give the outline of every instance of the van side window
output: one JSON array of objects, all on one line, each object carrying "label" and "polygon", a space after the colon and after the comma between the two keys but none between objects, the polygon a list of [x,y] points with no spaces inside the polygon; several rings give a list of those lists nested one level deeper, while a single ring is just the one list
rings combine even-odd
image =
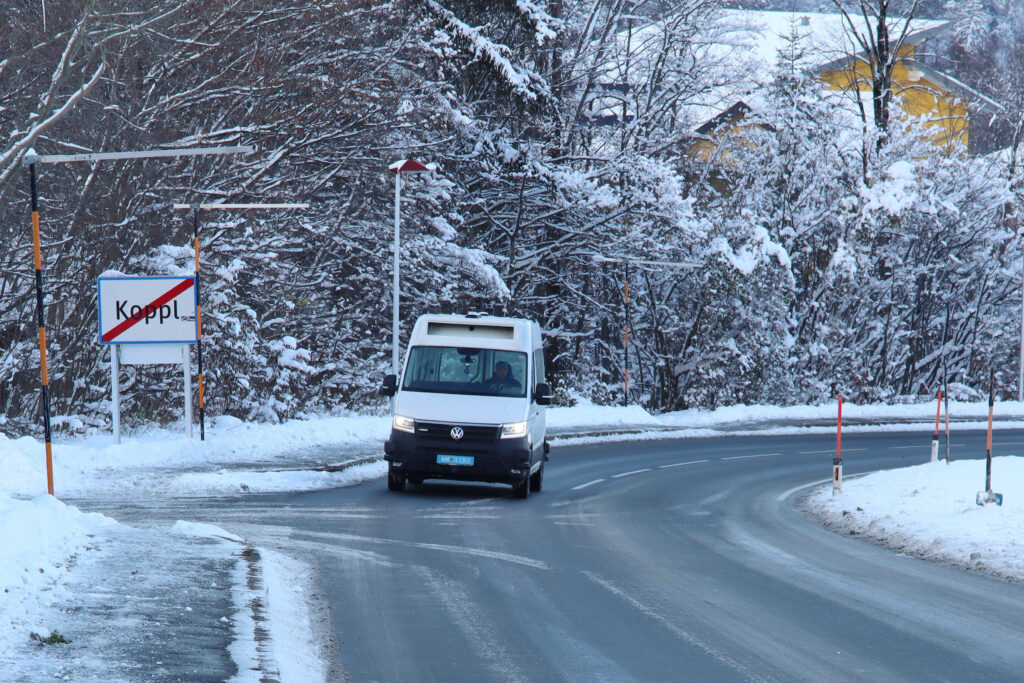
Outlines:
[{"label": "van side window", "polygon": [[546,373],[545,372],[543,351],[539,349],[534,351],[534,377],[533,382],[534,386],[541,382],[545,382]]}]

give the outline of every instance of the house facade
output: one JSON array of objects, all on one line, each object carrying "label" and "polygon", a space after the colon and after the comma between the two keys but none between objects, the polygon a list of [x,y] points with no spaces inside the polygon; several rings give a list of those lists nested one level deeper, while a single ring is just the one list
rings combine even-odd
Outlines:
[{"label": "house facade", "polygon": [[[747,36],[745,62],[751,75],[744,101],[735,100],[695,130],[692,144],[685,154],[694,159],[709,160],[715,152],[717,138],[748,125],[742,117],[753,109],[747,102],[756,102],[758,90],[765,86],[764,75],[770,73],[783,40],[798,39],[805,53],[801,66],[819,80],[826,92],[836,95],[837,105],[847,109],[854,118],[862,115],[870,122],[873,118],[871,66],[868,56],[852,34],[842,15],[783,12],[752,12],[733,10],[725,13]],[[991,123],[998,118],[999,106],[955,79],[923,63],[919,56],[927,48],[928,40],[948,30],[949,21],[913,20],[897,54],[892,76],[894,115],[921,121],[929,141],[947,154],[967,153],[984,154],[999,148],[998,136],[992,134]],[[891,19],[894,38],[902,32],[905,19]],[[748,67],[760,63],[761,69]]]}]

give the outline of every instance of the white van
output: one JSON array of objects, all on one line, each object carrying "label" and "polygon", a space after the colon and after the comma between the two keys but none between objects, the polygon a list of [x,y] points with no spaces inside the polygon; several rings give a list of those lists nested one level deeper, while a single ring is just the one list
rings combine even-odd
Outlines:
[{"label": "white van", "polygon": [[545,377],[540,325],[533,321],[471,313],[463,315],[423,315],[416,321],[405,357],[401,382],[393,375],[386,375],[381,393],[394,397],[392,430],[384,450],[389,463],[388,490],[402,491],[407,481],[418,484],[429,478],[510,483],[520,499],[541,490],[547,453],[545,409],[551,403],[551,388]]}]

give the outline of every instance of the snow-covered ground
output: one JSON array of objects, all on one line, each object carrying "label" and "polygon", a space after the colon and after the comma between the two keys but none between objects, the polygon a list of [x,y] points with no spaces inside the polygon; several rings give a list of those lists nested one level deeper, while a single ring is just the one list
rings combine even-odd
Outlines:
[{"label": "snow-covered ground", "polygon": [[818,515],[840,530],[859,534],[902,552],[968,569],[992,574],[1014,581],[1024,581],[1024,505],[1020,502],[1024,491],[1024,457],[993,457],[993,491],[1004,494],[1003,505],[977,505],[976,496],[984,481],[984,465],[978,460],[927,463],[905,468],[877,472],[861,477],[844,479],[842,493],[833,496],[831,485],[815,491],[807,503]]},{"label": "snow-covered ground", "polygon": [[[187,440],[179,430],[156,429],[127,436],[116,446],[108,433],[77,436],[53,443],[54,498],[47,495],[43,444],[34,438],[0,439],[0,587],[0,679],[12,672],[61,677],[63,669],[48,669],[30,653],[45,647],[40,641],[64,635],[54,628],[55,610],[79,600],[81,587],[103,582],[110,570],[89,551],[106,548],[154,548],[153,558],[131,573],[149,572],[148,590],[168,591],[172,576],[161,576],[160,554],[203,553],[218,560],[232,586],[232,612],[207,625],[205,637],[231,641],[230,653],[240,671],[238,680],[256,680],[269,665],[284,681],[321,678],[325,669],[312,633],[311,615],[294,607],[303,588],[304,568],[289,558],[251,548],[243,540],[215,527],[182,521],[161,533],[128,527],[98,513],[83,513],[60,499],[135,498],[174,495],[218,495],[251,491],[279,491],[334,487],[384,475],[386,466],[377,457],[390,425],[387,417],[346,415],[293,421],[279,425],[253,424],[222,416],[208,424],[205,441]],[[975,505],[979,480],[978,461],[928,464],[845,479],[843,494],[834,496],[829,485],[811,495],[809,505],[832,525],[883,541],[896,549],[1024,581],[1024,457],[995,457],[996,490],[1007,495],[1003,507]],[[788,433],[834,430],[835,405],[790,407],[742,406],[712,411],[689,411],[653,416],[638,407],[602,407],[585,404],[549,410],[549,431],[567,443],[619,439],[701,436],[729,431]],[[894,406],[843,406],[844,431],[934,429],[935,403]],[[987,404],[950,403],[958,427],[984,427]],[[1001,427],[1024,427],[1024,403],[1008,402],[996,406]],[[264,613],[252,615],[253,579],[244,564],[259,556]],[[250,625],[255,617],[270,624],[271,646],[255,642]],[[215,604],[217,591],[191,596],[190,600]],[[181,604],[182,615],[193,612],[191,605]],[[131,681],[131,671],[113,672]],[[99,675],[112,673],[99,666]]]}]

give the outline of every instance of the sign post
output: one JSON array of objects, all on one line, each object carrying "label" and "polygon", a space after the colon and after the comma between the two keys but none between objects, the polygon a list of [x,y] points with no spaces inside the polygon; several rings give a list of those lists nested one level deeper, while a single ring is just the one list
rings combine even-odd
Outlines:
[{"label": "sign post", "polygon": [[120,402],[119,379],[119,348],[117,344],[110,345],[111,359],[112,412],[113,444],[120,444]]},{"label": "sign post", "polygon": [[39,328],[42,398],[48,493],[54,495],[53,479],[48,370],[47,363],[45,316],[42,273],[40,226],[36,172],[36,165],[42,163],[92,162],[110,160],[120,160],[144,158],[218,155],[254,152],[254,146],[241,146],[182,148],[136,151],[89,153],[69,155],[38,155],[33,148],[28,150],[22,159],[22,163],[29,166],[30,174],[31,210],[35,266],[35,283]]},{"label": "sign post", "polygon": [[114,443],[120,443],[119,368],[121,361],[130,364],[174,363],[184,365],[186,434],[191,438],[191,372],[187,345],[197,341],[198,331],[195,279],[191,277],[133,277],[117,276],[99,278],[99,313],[100,343],[111,345],[112,407]]}]

